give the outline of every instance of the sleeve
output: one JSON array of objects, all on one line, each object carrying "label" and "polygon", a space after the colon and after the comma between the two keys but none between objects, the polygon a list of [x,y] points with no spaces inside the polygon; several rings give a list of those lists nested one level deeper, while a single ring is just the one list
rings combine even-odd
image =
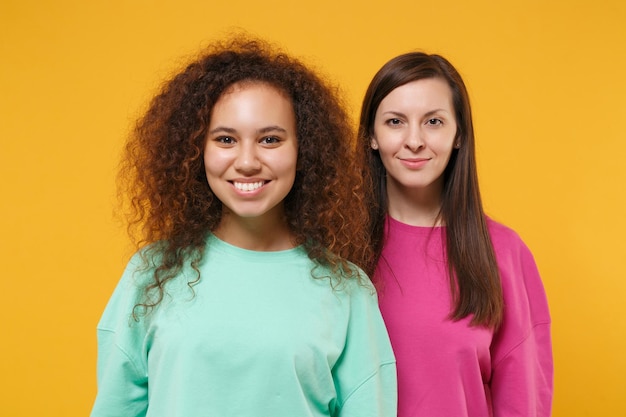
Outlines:
[{"label": "sleeve", "polygon": [[490,384],[494,417],[549,417],[551,413],[553,389],[553,362],[550,330],[551,322],[546,295],[533,256],[520,239],[517,250],[511,252],[510,258],[498,259],[501,269],[505,307],[503,323],[495,337],[492,349],[493,366]]},{"label": "sleeve", "polygon": [[148,403],[148,382],[146,361],[142,359],[146,337],[145,326],[144,322],[136,322],[130,317],[139,293],[138,288],[134,281],[134,274],[136,263],[131,260],[104,311],[97,328],[98,348],[97,372],[98,391],[90,417],[137,417],[146,415]]},{"label": "sleeve", "polygon": [[351,299],[350,319],[348,325],[346,343],[343,351],[333,370],[333,376],[337,392],[337,410],[333,415],[337,417],[397,417],[397,379],[395,359],[374,291],[366,288],[360,288],[353,292]]}]

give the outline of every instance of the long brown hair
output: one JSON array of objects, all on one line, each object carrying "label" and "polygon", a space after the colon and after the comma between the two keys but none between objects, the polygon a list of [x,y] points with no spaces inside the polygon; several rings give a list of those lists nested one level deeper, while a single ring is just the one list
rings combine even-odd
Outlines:
[{"label": "long brown hair", "polygon": [[371,149],[370,142],[374,135],[374,121],[376,112],[382,100],[395,88],[416,80],[431,78],[441,78],[451,87],[457,125],[456,142],[460,144],[459,148],[453,150],[448,164],[444,172],[444,185],[441,198],[442,203],[438,218],[446,225],[446,250],[451,293],[456,304],[450,318],[458,320],[473,314],[471,324],[497,328],[502,319],[503,303],[500,276],[481,201],[476,166],[474,134],[469,97],[464,83],[458,71],[444,58],[438,55],[419,52],[411,52],[393,58],[378,71],[370,83],[364,98],[361,112],[359,130],[359,153],[366,166],[364,177],[369,184],[367,195],[370,218],[371,245],[375,254],[365,270],[373,276],[377,263],[385,259],[380,260],[384,241],[384,227],[388,207],[386,185],[386,171],[378,151]]},{"label": "long brown hair", "polygon": [[238,34],[229,40],[212,44],[195,60],[166,83],[152,100],[146,113],[139,120],[127,143],[120,174],[120,192],[129,210],[129,230],[142,252],[146,268],[153,270],[153,281],[146,286],[146,299],[135,307],[144,312],[158,305],[164,296],[164,284],[177,276],[183,266],[189,264],[196,272],[197,280],[201,279],[198,267],[202,259],[207,234],[216,228],[221,219],[222,205],[208,185],[203,158],[203,151],[213,106],[228,88],[238,82],[257,82],[269,85],[286,94],[294,108],[298,143],[297,168],[295,183],[284,201],[286,218],[298,245],[303,245],[309,256],[316,264],[330,267],[334,278],[360,276],[359,271],[345,260],[361,265],[367,257],[369,236],[362,226],[366,221],[361,177],[354,158],[354,131],[337,89],[299,61],[260,40]]}]

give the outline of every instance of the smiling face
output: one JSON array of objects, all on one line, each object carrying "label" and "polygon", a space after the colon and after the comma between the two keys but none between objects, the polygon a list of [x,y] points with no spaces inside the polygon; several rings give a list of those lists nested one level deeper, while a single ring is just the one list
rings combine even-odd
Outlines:
[{"label": "smiling face", "polygon": [[282,222],[284,210],[283,201],[293,186],[296,174],[297,152],[296,122],[292,103],[283,93],[270,85],[259,83],[234,84],[218,100],[213,107],[204,152],[204,161],[206,174],[210,188],[223,205],[223,219],[227,216],[231,219],[259,224],[274,224],[278,221]]},{"label": "smiling face", "polygon": [[457,127],[451,89],[445,81],[439,78],[427,78],[411,82],[392,90],[381,102],[375,114],[374,127],[374,136],[371,140],[371,146],[379,151],[382,162],[387,172],[387,190],[389,201],[404,199],[411,194],[421,194],[439,200],[443,184],[443,173],[449,161],[455,142]]}]

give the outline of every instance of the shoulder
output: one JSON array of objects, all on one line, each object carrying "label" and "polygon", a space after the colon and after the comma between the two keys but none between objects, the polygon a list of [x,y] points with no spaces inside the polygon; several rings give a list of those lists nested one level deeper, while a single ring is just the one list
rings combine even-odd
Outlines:
[{"label": "shoulder", "polygon": [[126,265],[118,286],[129,288],[141,289],[151,282],[154,271],[160,264],[162,256],[161,255],[161,251],[154,245],[150,245],[140,249],[131,256]]},{"label": "shoulder", "polygon": [[377,300],[376,289],[368,276],[359,266],[347,261],[343,268],[339,266],[332,268],[329,266],[317,266],[312,269],[312,275],[315,280],[323,282],[331,287],[333,294],[340,299],[350,299],[352,303],[361,301],[362,302],[368,303],[372,300]]},{"label": "shoulder", "polygon": [[487,225],[494,250],[499,262],[512,258],[522,262],[530,262],[534,264],[534,258],[529,248],[517,232],[504,224],[497,222],[487,217]]},{"label": "shoulder", "polygon": [[[524,292],[543,294],[544,290],[536,263],[533,254],[524,242],[516,232],[508,227],[492,220],[488,218],[488,225],[492,242],[502,281],[504,294],[506,299],[508,291],[518,293]],[[513,291],[516,287],[518,291]]]},{"label": "shoulder", "polygon": [[528,310],[525,314],[532,318],[533,322],[544,322],[549,321],[549,316],[545,291],[533,254],[520,237],[513,229],[487,218],[488,226],[501,278],[503,293],[508,312],[523,310]]},{"label": "shoulder", "polygon": [[154,269],[154,261],[147,257],[146,250],[142,249],[132,255],[125,266],[123,273],[119,281],[115,291],[114,296],[121,292],[135,291],[145,286],[147,278],[150,275],[149,272]]},{"label": "shoulder", "polygon": [[359,275],[354,277],[347,278],[346,281],[351,288],[352,288],[351,293],[356,295],[357,297],[361,297],[367,300],[374,301],[378,303],[377,293],[375,287],[369,277],[363,271],[359,269]]},{"label": "shoulder", "polygon": [[98,324],[98,329],[112,331],[125,327],[122,323],[127,324],[131,322],[131,317],[133,306],[137,303],[141,296],[142,288],[144,287],[147,273],[143,272],[146,264],[140,252],[137,252],[131,257],[126,266],[123,273],[107,303],[107,304]]},{"label": "shoulder", "polygon": [[537,349],[541,350],[550,349],[549,332],[546,339],[545,333],[549,328],[551,321],[547,297],[537,265],[531,252],[517,232],[506,226],[491,219],[487,218],[487,223],[497,262],[502,285],[502,292],[504,300],[504,314],[503,321],[494,338],[492,346],[492,356],[495,366],[500,366],[504,358],[510,357],[520,361],[519,355],[530,355],[528,349]]},{"label": "shoulder", "polygon": [[492,242],[494,246],[498,245],[505,246],[516,246],[525,245],[517,232],[509,227],[492,219],[488,217],[486,219],[487,225]]},{"label": "shoulder", "polygon": [[490,236],[496,257],[501,268],[505,265],[501,264],[512,262],[516,265],[530,263],[534,265],[534,259],[531,251],[516,231],[501,223],[495,221],[487,217],[487,224]]},{"label": "shoulder", "polygon": [[358,266],[350,262],[346,262],[350,269],[347,271],[341,271],[341,273],[337,274],[345,284],[346,287],[351,289],[365,293],[371,293],[375,292],[374,286],[371,280],[367,274]]},{"label": "shoulder", "polygon": [[154,245],[151,245],[140,249],[131,256],[127,263],[119,280],[107,304],[102,318],[101,323],[106,322],[108,318],[114,321],[118,315],[132,312],[134,306],[142,300],[145,294],[146,287],[153,282],[154,269],[159,265],[161,254]]}]

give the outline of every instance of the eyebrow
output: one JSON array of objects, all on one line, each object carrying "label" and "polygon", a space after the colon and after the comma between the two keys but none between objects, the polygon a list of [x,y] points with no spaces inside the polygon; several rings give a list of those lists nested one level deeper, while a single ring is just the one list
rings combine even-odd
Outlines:
[{"label": "eyebrow", "polygon": [[[256,131],[259,134],[263,134],[271,132],[278,132],[287,133],[286,129],[276,125],[264,127]],[[210,134],[214,134],[220,132],[228,133],[233,134],[237,132],[237,130],[233,128],[223,126],[219,126],[207,132]]]},{"label": "eyebrow", "polygon": [[448,110],[444,109],[435,109],[425,113],[425,115],[426,117],[431,116],[439,112],[443,112],[449,114],[451,113]]},{"label": "eyebrow", "polygon": [[407,116],[403,113],[394,111],[387,111],[383,113],[383,115],[387,115],[390,114],[396,116],[402,117],[406,117]]},{"label": "eyebrow", "polygon": [[[431,116],[439,112],[444,112],[449,114],[449,111],[445,110],[446,109],[438,108],[440,109],[435,109],[427,112],[423,115],[427,117]],[[386,115],[389,114],[396,116],[402,117],[406,117],[405,113],[394,111],[387,111],[382,114]]]},{"label": "eyebrow", "polygon": [[269,126],[258,130],[258,133],[262,134],[276,131],[277,132],[285,133],[287,132],[286,129],[276,125],[272,125],[274,126]]}]

